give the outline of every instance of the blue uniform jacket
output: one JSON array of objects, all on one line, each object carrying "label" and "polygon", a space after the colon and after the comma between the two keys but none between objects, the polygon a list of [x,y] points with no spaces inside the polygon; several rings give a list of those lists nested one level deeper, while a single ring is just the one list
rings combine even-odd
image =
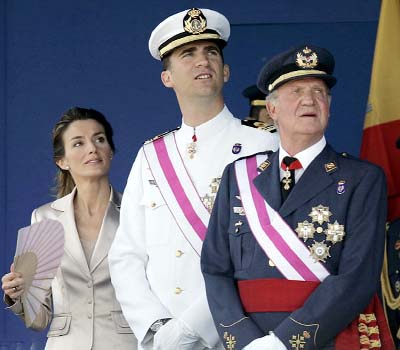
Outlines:
[{"label": "blue uniform jacket", "polygon": [[[269,205],[277,211],[293,230],[306,220],[310,222],[312,208],[321,205],[330,209],[329,224],[336,222],[344,226],[345,236],[342,242],[326,242],[326,234],[319,233],[303,242],[309,247],[315,242],[325,241],[330,248],[330,255],[324,264],[330,274],[308,298],[302,307],[291,313],[276,312],[266,313],[244,313],[237,289],[237,281],[265,278],[284,278],[277,268],[269,263],[269,259],[254,238],[244,214],[239,210],[241,203],[233,164],[228,165],[224,173],[202,251],[201,265],[206,285],[207,297],[216,327],[227,349],[241,349],[253,340],[273,331],[289,349],[318,349],[328,343],[355,318],[369,303],[376,291],[380,274],[384,247],[386,208],[386,189],[384,173],[380,168],[367,162],[337,153],[328,144],[311,163],[293,189],[286,201],[281,206],[278,151],[269,155],[270,165],[254,179],[255,186]],[[328,222],[321,224],[314,222],[314,226],[326,229]]]}]

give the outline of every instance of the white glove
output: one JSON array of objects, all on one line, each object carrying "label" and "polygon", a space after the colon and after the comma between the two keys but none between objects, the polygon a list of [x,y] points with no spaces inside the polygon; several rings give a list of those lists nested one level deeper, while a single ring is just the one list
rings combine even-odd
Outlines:
[{"label": "white glove", "polygon": [[172,319],[169,321],[158,330],[154,337],[154,341],[153,350],[199,350],[204,348],[200,341],[200,337],[194,332],[190,330],[188,326],[178,319]]},{"label": "white glove", "polygon": [[271,332],[269,335],[253,340],[253,341],[243,348],[243,350],[287,350],[287,347],[282,343],[280,339]]}]

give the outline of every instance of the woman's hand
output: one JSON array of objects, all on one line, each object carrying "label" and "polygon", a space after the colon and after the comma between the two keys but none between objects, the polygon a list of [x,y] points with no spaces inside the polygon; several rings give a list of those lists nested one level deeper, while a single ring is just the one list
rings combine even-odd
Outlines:
[{"label": "woman's hand", "polygon": [[9,297],[15,301],[16,300],[23,294],[25,285],[25,282],[23,278],[22,273],[16,272],[14,270],[14,265],[12,264],[10,268],[10,273],[6,274],[2,277],[2,288],[5,294]]}]

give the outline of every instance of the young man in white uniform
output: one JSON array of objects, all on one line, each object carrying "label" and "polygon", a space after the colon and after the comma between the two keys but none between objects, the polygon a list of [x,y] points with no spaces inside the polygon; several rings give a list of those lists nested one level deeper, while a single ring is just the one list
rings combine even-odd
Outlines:
[{"label": "young man in white uniform", "polygon": [[153,57],[163,62],[164,69],[161,74],[161,80],[166,87],[174,89],[182,114],[182,123],[180,128],[147,141],[140,150],[134,163],[124,193],[121,210],[120,226],[109,255],[110,269],[117,297],[127,320],[137,337],[142,349],[222,349],[207,303],[203,278],[200,269],[200,254],[210,214],[223,170],[227,164],[240,157],[269,149],[276,150],[279,142],[277,133],[258,130],[244,125],[234,117],[225,105],[222,92],[224,83],[229,80],[229,67],[223,61],[222,50],[229,38],[230,28],[228,20],[220,13],[206,9],[190,9],[168,17],[153,30],[149,42],[149,48]]}]

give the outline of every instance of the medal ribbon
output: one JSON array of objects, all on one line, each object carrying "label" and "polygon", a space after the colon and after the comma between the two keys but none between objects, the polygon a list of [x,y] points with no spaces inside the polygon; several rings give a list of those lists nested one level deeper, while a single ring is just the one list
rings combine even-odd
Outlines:
[{"label": "medal ribbon", "polygon": [[143,146],[144,151],[148,164],[159,189],[166,203],[178,226],[187,240],[199,256],[200,255],[202,244],[205,237],[210,214],[204,205],[188,174],[176,144],[174,133],[172,133]]},{"label": "medal ribbon", "polygon": [[287,224],[283,219],[264,199],[253,184],[253,180],[258,174],[257,167],[261,162],[265,160],[265,155],[260,155],[236,161],[235,166],[236,176],[242,202],[251,230],[257,241],[268,257],[273,261],[276,266],[285,277],[290,280],[309,281],[322,281],[330,274],[321,263],[317,262],[311,257],[309,249],[300,241],[296,234]]}]

